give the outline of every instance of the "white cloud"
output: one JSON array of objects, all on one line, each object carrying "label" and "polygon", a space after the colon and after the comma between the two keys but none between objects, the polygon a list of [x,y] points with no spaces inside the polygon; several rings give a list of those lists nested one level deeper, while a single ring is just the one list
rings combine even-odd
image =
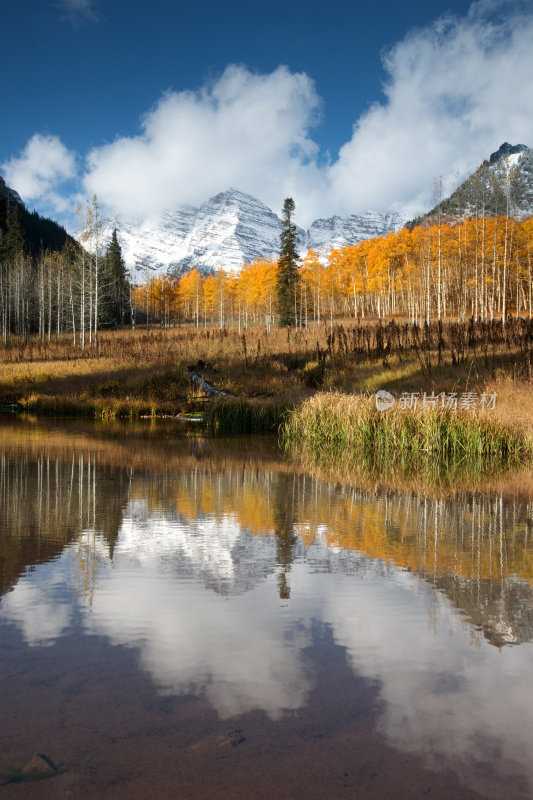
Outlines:
[{"label": "white cloud", "polygon": [[[531,797],[533,766],[530,744],[533,738],[533,687],[531,683],[531,644],[496,650],[451,600],[420,576],[354,553],[329,548],[325,539],[307,550],[306,557],[295,560],[290,573],[291,599],[280,614],[277,580],[276,543],[269,537],[250,536],[231,513],[217,518],[206,515],[185,523],[163,509],[152,512],[142,501],[135,501],[125,514],[111,561],[104,539],[89,537],[99,556],[95,594],[77,596],[71,590],[79,575],[79,542],[73,544],[56,560],[23,575],[0,605],[0,621],[15,624],[31,647],[51,646],[68,633],[74,620],[87,636],[107,637],[112,646],[136,649],[140,666],[162,694],[199,696],[225,719],[262,709],[273,721],[307,707],[323,666],[313,655],[314,632],[322,628],[343,651],[361,692],[366,682],[377,694],[372,721],[377,735],[397,751],[413,754],[430,770],[451,769],[465,786],[485,797],[504,797],[510,786],[519,787],[517,797]],[[211,587],[219,583],[231,589],[219,595]],[[487,754],[497,755],[487,773]],[[242,593],[245,576],[250,582]],[[246,563],[255,565],[248,573]]]},{"label": "white cloud", "polygon": [[50,204],[59,211],[65,210],[67,201],[61,195],[53,190],[61,183],[75,176],[76,172],[76,159],[74,154],[66,148],[57,136],[34,134],[20,155],[2,164],[2,169],[8,184],[19,193],[24,201],[40,200]]},{"label": "white cloud", "polygon": [[95,193],[119,215],[140,217],[182,203],[197,203],[231,186],[253,194],[277,210],[287,194],[295,197],[300,224],[309,224],[315,216],[361,212],[368,209],[419,212],[431,206],[434,179],[442,175],[449,191],[458,173],[463,178],[504,141],[530,144],[533,116],[533,94],[530,89],[533,72],[533,15],[512,2],[502,4],[484,0],[473,4],[465,18],[445,17],[426,27],[412,31],[383,57],[388,76],[384,102],[375,104],[355,122],[352,139],[343,146],[335,163],[318,166],[318,147],[309,135],[321,105],[312,81],[306,74],[294,74],[282,66],[269,75],[253,75],[245,67],[229,66],[219,80],[196,92],[168,93],[144,119],[142,135],[119,140],[90,152],[86,187],[89,195]]},{"label": "white cloud", "polygon": [[36,573],[32,573],[32,583],[25,577],[20,579],[15,591],[9,593],[3,600],[0,612],[0,619],[8,621],[19,626],[26,642],[32,646],[50,646],[67,630],[70,623],[72,614],[70,605],[61,598],[58,583],[54,581],[44,566],[37,566]]},{"label": "white cloud", "polygon": [[200,203],[215,193],[233,187],[254,195],[276,208],[280,207],[285,196],[298,191],[304,204],[304,188],[312,203],[324,179],[314,160],[319,151],[307,132],[317,120],[320,104],[313,82],[306,74],[292,73],[284,66],[269,74],[254,74],[244,67],[233,65],[227,68],[219,79],[197,91],[168,92],[143,119],[141,136],[121,138],[110,144],[93,150],[89,155],[85,186],[89,195],[96,193],[111,211],[121,216],[144,217],[181,203]]},{"label": "white cloud", "polygon": [[[531,86],[533,75],[533,14],[522,12],[516,3],[477,2],[473,4],[465,18],[446,17],[425,28],[413,31],[384,57],[389,78],[385,88],[386,102],[372,106],[355,124],[352,140],[342,147],[337,161],[330,169],[331,193],[329,199],[332,207],[341,210],[372,208],[383,210],[395,207],[413,212],[427,209],[432,203],[433,179],[443,175],[447,190],[452,189],[454,175],[459,172],[463,178],[504,141],[532,145],[533,97]],[[495,22],[492,17],[498,10],[504,12],[505,19]]]},{"label": "white cloud", "polygon": [[70,22],[76,27],[87,21],[96,22],[100,18],[95,6],[95,0],[58,0],[57,5],[61,10],[64,19]]},{"label": "white cloud", "polygon": [[[233,187],[255,196],[278,212],[286,195],[295,197],[298,224],[305,226],[317,217],[377,210],[398,210],[411,215],[431,208],[434,179],[443,176],[445,194],[453,189],[458,176],[464,178],[505,141],[532,145],[533,115],[533,47],[533,9],[517,0],[482,0],[473,4],[465,17],[447,16],[410,33],[383,57],[387,75],[384,101],[375,104],[355,121],[352,139],[343,145],[334,163],[324,163],[311,132],[320,119],[321,103],[311,77],[282,66],[268,74],[254,74],[244,66],[230,65],[219,78],[194,91],[168,91],[141,120],[141,133],[90,150],[83,179],[85,196],[97,195],[109,213],[124,219],[146,220],[169,208],[203,202],[216,193]],[[7,181],[25,198],[47,197],[48,202],[60,211],[61,193],[55,185],[74,172],[74,158],[56,137],[35,135],[22,155],[4,165]],[[95,10],[90,0],[64,0],[71,9]]]}]

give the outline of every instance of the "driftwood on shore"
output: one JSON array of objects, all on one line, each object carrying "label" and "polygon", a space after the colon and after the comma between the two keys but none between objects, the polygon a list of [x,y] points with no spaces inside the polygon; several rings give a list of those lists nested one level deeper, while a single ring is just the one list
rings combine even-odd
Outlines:
[{"label": "driftwood on shore", "polygon": [[225,392],[217,389],[210,384],[200,375],[195,371],[199,366],[203,366],[203,362],[199,362],[198,364],[188,368],[190,382],[206,397],[228,397],[229,395]]}]

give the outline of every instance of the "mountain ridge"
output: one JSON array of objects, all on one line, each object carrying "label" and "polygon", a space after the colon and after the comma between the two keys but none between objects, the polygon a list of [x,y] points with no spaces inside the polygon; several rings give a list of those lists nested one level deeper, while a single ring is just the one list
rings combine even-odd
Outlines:
[{"label": "mountain ridge", "polygon": [[10,212],[17,208],[18,218],[24,235],[25,247],[29,253],[35,256],[45,250],[60,251],[68,240],[74,245],[74,241],[63,227],[49,218],[41,216],[37,211],[29,212],[19,194],[5,183],[4,179],[0,175],[0,234],[5,234],[9,226]]},{"label": "mountain ridge", "polygon": [[[156,222],[135,223],[116,219],[104,233],[109,237],[116,226],[126,265],[134,282],[142,282],[155,275],[168,274],[178,275],[194,267],[205,273],[223,269],[230,272],[239,272],[243,264],[259,258],[278,258],[280,242],[281,221],[277,214],[258,199],[235,188],[214,194],[199,206],[185,205],[164,211]],[[301,256],[310,248],[316,251],[321,260],[326,260],[332,250],[397,231],[401,228],[434,221],[437,216],[451,221],[475,214],[509,214],[519,218],[533,214],[533,150],[525,145],[503,142],[454,192],[425,214],[410,221],[400,213],[391,212],[383,214],[373,211],[341,217],[337,215],[316,219],[307,229],[297,228]],[[71,238],[60,225],[27,209],[17,192],[9,187],[0,175],[0,230],[7,231],[9,207],[17,205],[29,252],[36,254],[41,250],[58,250]]]},{"label": "mountain ridge", "polygon": [[[197,208],[186,206],[164,212],[158,224],[137,226],[126,223],[116,223],[125,261],[133,277],[143,281],[151,274],[179,274],[193,267],[205,272],[222,268],[228,271],[238,271],[243,264],[258,258],[277,258],[280,244],[281,220],[272,210],[258,199],[235,188],[214,195]],[[336,216],[315,220],[307,230],[296,227],[302,256],[311,247],[324,259],[333,248],[354,244],[365,239],[398,231],[408,218],[392,213],[384,215],[369,211],[364,214],[345,217]]]},{"label": "mountain ridge", "polygon": [[514,145],[504,142],[489,158],[484,160],[478,168],[458,186],[456,190],[427,213],[410,221],[407,226],[411,228],[426,221],[432,222],[434,218],[441,215],[451,221],[478,214],[484,214],[490,216],[508,214],[519,219],[524,218],[533,214],[533,149],[522,144]]}]

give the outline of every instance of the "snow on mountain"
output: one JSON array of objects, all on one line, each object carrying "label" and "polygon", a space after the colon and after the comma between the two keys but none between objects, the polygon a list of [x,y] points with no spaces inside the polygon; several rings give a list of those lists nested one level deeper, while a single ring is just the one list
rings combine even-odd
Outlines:
[{"label": "snow on mountain", "polygon": [[513,145],[505,142],[494,153],[447,198],[421,218],[415,221],[431,218],[438,212],[452,218],[461,218],[479,213],[482,207],[487,215],[505,214],[507,208],[514,218],[524,218],[533,215],[533,149],[521,144]]},{"label": "snow on mountain", "polygon": [[491,165],[495,164],[503,158],[507,158],[511,156],[516,156],[511,162],[515,165],[521,153],[528,150],[527,146],[522,144],[515,145],[511,145],[507,142],[503,142],[500,146],[498,150],[491,154],[489,160],[489,164]]},{"label": "snow on mountain", "polygon": [[[134,225],[117,223],[117,228],[126,264],[135,280],[144,281],[148,275],[168,273],[177,274],[193,267],[205,272],[222,268],[228,271],[238,271],[243,264],[259,257],[278,258],[280,243],[281,221],[272,210],[255,198],[231,188],[211,198],[197,209],[189,206],[165,212],[157,224]],[[360,216],[353,215],[345,219],[338,217],[316,220],[307,231],[298,228],[301,254],[311,247],[325,258],[332,248],[353,244],[365,239],[398,230],[406,220],[396,214],[380,215],[374,211]]]},{"label": "snow on mountain", "polygon": [[511,213],[516,217],[521,218],[529,216],[533,213],[533,149],[522,144],[514,145],[504,142],[496,152],[492,153],[487,164],[482,165],[481,176],[489,188],[491,184],[500,185],[500,206],[494,210],[502,214],[504,206],[501,201],[506,194],[508,181],[510,186]]},{"label": "snow on mountain", "polygon": [[518,145],[522,149],[518,152],[512,153],[507,157],[508,166],[511,176],[516,175],[517,179],[517,184],[514,191],[514,200],[518,214],[521,218],[533,215],[533,149]]},{"label": "snow on mountain", "polygon": [[348,246],[367,239],[383,236],[390,232],[395,232],[402,228],[408,218],[394,213],[384,215],[368,210],[364,215],[352,215],[347,218],[343,218],[336,216],[326,219],[319,219],[313,222],[307,233],[306,242],[306,248],[312,248],[322,256],[327,256],[332,249]]},{"label": "snow on mountain", "polygon": [[280,229],[280,220],[268,207],[255,198],[233,189],[215,196],[202,205],[184,242],[185,254],[180,263],[180,267],[187,269],[197,265],[205,269],[216,269],[221,267],[230,271],[238,271],[242,264],[259,256],[276,257],[279,251]]},{"label": "snow on mountain", "polygon": [[146,275],[171,272],[178,269],[178,265],[185,254],[184,241],[192,226],[198,212],[196,208],[187,206],[163,213],[156,224],[148,222],[138,225],[126,222],[115,221],[117,233],[122,249],[124,259],[127,266],[134,278],[144,280]]},{"label": "snow on mountain", "polygon": [[278,257],[281,224],[279,218],[265,205],[253,197],[232,189],[212,197],[198,208],[184,207],[165,213],[158,224],[136,226],[128,224],[117,226],[125,260],[128,267],[140,281],[151,273],[177,273],[195,267],[204,272],[221,268],[230,271],[238,271],[244,262],[250,261],[260,256]]}]

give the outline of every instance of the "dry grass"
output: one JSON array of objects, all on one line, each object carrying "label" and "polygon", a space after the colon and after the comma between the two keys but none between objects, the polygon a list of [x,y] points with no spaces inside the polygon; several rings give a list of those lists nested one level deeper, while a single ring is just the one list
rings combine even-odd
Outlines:
[{"label": "dry grass", "polygon": [[187,407],[191,399],[187,366],[202,361],[208,366],[201,371],[207,380],[232,395],[252,397],[256,396],[277,397],[302,388],[291,362],[297,343],[300,351],[312,345],[299,334],[291,334],[289,341],[286,332],[276,331],[269,336],[261,329],[239,335],[237,331],[184,328],[147,333],[141,330],[101,333],[98,351],[88,349],[83,353],[65,337],[46,343],[31,341],[27,344],[14,342],[7,348],[0,349],[0,403],[18,402],[27,407],[79,406],[91,411],[105,407],[112,413],[113,402],[147,411],[175,413]]},{"label": "dry grass", "polygon": [[385,411],[377,411],[374,396],[348,395],[337,393],[321,393],[302,403],[289,416],[282,433],[287,449],[323,465],[343,465],[348,469],[389,474],[395,481],[415,476],[427,483],[467,478],[471,480],[479,476],[531,461],[533,454],[533,440],[529,421],[527,425],[509,417],[505,408],[510,401],[507,395],[501,411],[481,410],[458,411],[435,408],[417,409],[402,409],[396,406]]},{"label": "dry grass", "polygon": [[174,414],[196,407],[188,379],[187,366],[202,360],[207,366],[201,371],[207,381],[231,395],[293,406],[320,390],[328,389],[358,394],[384,388],[397,393],[404,391],[481,391],[488,388],[498,393],[498,407],[506,419],[521,419],[524,425],[533,424],[533,410],[526,385],[509,377],[530,374],[523,344],[499,341],[484,354],[482,348],[475,345],[452,364],[452,349],[444,349],[440,364],[432,339],[423,353],[411,347],[412,337],[407,328],[380,326],[374,321],[360,326],[349,320],[331,329],[328,323],[300,331],[254,328],[244,331],[186,326],[147,332],[143,329],[101,332],[97,351],[89,347],[83,353],[66,335],[44,343],[33,337],[28,343],[13,339],[7,347],[0,347],[0,404],[19,403],[25,408],[61,414],[88,414],[98,416],[135,416],[147,414]]},{"label": "dry grass", "polygon": [[513,380],[508,377],[503,377],[499,380],[489,380],[485,385],[485,391],[497,394],[495,409],[485,413],[490,414],[490,419],[501,425],[510,426],[523,432],[523,434],[533,440],[533,387],[529,381]]}]

